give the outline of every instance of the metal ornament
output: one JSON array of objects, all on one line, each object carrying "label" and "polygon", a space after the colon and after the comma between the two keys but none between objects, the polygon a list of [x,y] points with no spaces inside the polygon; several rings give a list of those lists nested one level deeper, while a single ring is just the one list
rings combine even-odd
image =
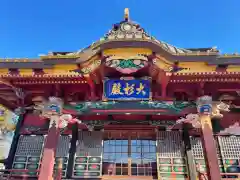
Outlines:
[{"label": "metal ornament", "polygon": [[63,103],[62,99],[55,97],[50,97],[48,102],[45,103],[43,108],[43,112],[42,113],[44,117],[50,118],[52,116],[60,116],[62,112],[63,104]]},{"label": "metal ornament", "polygon": [[201,96],[203,97],[199,97],[197,100],[197,106],[198,112],[204,114],[211,115],[212,111],[212,97],[208,96]]}]

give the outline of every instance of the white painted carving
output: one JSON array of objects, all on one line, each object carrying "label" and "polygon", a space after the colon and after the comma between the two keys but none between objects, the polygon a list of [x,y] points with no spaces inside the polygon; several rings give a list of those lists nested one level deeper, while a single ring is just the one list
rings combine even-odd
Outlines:
[{"label": "white painted carving", "polygon": [[60,119],[59,128],[63,128],[67,127],[68,124],[71,124],[76,123],[81,124],[81,121],[75,118],[73,118],[71,114],[64,114],[60,116]]},{"label": "white painted carving", "polygon": [[224,115],[220,113],[223,112],[228,112],[231,110],[229,108],[231,107],[227,104],[223,102],[218,103],[220,104],[215,105],[213,109],[212,114],[211,116],[214,117],[222,118],[223,116]]},{"label": "white painted carving", "polygon": [[240,135],[240,126],[239,122],[237,122],[235,123],[227,128],[226,128],[222,131],[220,131],[221,134],[236,135]]},{"label": "white painted carving", "polygon": [[191,124],[194,128],[200,128],[201,126],[200,120],[199,119],[199,115],[197,114],[189,114],[184,118],[185,117],[181,117],[178,121],[177,119],[177,124],[187,123]]}]

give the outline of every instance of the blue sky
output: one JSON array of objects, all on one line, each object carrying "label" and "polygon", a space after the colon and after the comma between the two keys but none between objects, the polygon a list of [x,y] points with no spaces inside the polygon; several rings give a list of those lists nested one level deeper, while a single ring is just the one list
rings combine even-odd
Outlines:
[{"label": "blue sky", "polygon": [[108,0],[64,0],[0,0],[1,11],[0,20],[0,58],[21,58],[26,57],[31,58],[38,57],[39,54],[45,54],[50,51],[75,51],[87,46],[101,37],[116,23],[123,19],[123,12],[125,7],[129,7],[130,11],[130,18],[134,21],[138,22],[147,32],[155,37],[178,47],[186,48],[207,47],[217,46],[223,53],[229,53],[240,52],[240,0],[203,0],[199,1],[189,0]]}]

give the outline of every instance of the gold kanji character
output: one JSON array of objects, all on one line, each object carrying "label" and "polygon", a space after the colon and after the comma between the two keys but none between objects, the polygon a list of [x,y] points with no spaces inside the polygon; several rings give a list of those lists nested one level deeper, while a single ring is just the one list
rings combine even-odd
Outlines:
[{"label": "gold kanji character", "polygon": [[128,95],[132,95],[134,92],[134,88],[135,84],[129,85],[129,83],[126,83],[126,87],[124,89],[125,94]]},{"label": "gold kanji character", "polygon": [[114,83],[112,87],[111,94],[114,95],[123,95],[123,93],[121,91],[121,84],[119,83]]},{"label": "gold kanji character", "polygon": [[135,94],[139,94],[142,93],[142,95],[145,95],[146,93],[144,90],[145,87],[141,82],[138,88],[136,88],[137,93]]}]

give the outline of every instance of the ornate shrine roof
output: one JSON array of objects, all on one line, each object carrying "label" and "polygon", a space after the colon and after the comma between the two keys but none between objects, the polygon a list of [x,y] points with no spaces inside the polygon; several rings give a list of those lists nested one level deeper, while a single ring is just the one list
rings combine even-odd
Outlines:
[{"label": "ornate shrine roof", "polygon": [[[128,9],[125,9],[124,20],[118,23],[114,24],[112,28],[100,39],[89,46],[85,48],[75,52],[51,52],[46,55],[40,55],[40,58],[34,59],[21,58],[21,59],[13,58],[15,59],[0,59],[0,70],[0,74],[2,74],[1,69],[44,69],[48,70],[53,68],[56,65],[63,64],[73,64],[71,65],[83,64],[84,67],[88,66],[92,63],[85,63],[92,60],[92,58],[105,50],[109,49],[120,48],[144,48],[149,49],[153,52],[160,56],[164,57],[170,64],[176,62],[191,62],[203,62],[210,66],[227,65],[240,65],[240,55],[236,54],[226,54],[224,55],[220,54],[216,47],[204,48],[180,48],[162,41],[158,40],[154,37],[148,34],[139,24],[135,22],[130,20],[129,15]],[[67,75],[68,73],[74,76],[77,74],[72,71],[68,71]],[[235,71],[236,69],[238,67],[234,67],[235,69],[230,71]]]}]

